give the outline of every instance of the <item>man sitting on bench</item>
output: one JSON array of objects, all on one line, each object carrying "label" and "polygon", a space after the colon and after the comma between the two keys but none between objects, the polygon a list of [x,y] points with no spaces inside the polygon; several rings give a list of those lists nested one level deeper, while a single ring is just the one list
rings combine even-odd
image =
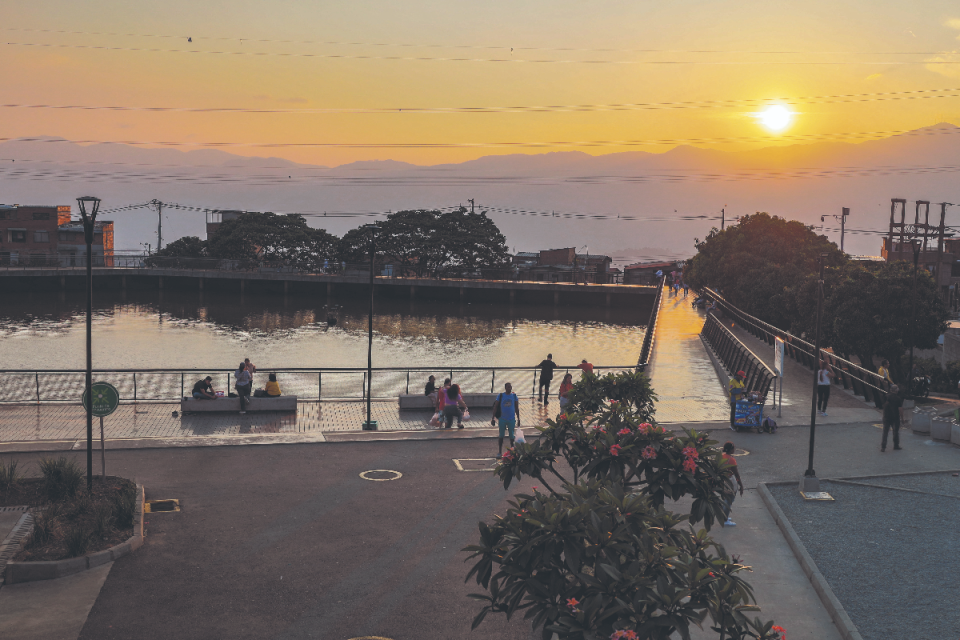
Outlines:
[{"label": "man sitting on bench", "polygon": [[195,383],[192,393],[193,398],[200,400],[212,400],[217,398],[212,387],[212,377],[208,376],[206,378]]}]

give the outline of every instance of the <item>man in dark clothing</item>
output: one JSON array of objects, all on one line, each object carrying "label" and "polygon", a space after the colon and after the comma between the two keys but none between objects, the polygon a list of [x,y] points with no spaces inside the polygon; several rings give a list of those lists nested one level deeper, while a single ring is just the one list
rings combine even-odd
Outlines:
[{"label": "man in dark clothing", "polygon": [[893,428],[893,438],[894,450],[901,450],[899,443],[899,430],[901,422],[903,400],[899,393],[898,385],[892,385],[884,403],[883,410],[883,432],[881,444],[881,452],[885,452],[887,443],[889,429]]},{"label": "man in dark clothing", "polygon": [[212,377],[209,376],[197,382],[196,382],[193,388],[192,393],[193,398],[200,400],[206,400],[215,399],[216,396],[212,387]]},{"label": "man in dark clothing", "polygon": [[552,354],[548,354],[547,358],[540,363],[537,367],[541,370],[539,381],[538,394],[538,402],[549,403],[550,388],[550,384],[552,380],[554,370],[557,366],[552,359]]},{"label": "man in dark clothing", "polygon": [[436,389],[435,382],[435,377],[432,375],[430,375],[427,382],[425,386],[424,395],[430,396],[431,394],[435,393]]}]

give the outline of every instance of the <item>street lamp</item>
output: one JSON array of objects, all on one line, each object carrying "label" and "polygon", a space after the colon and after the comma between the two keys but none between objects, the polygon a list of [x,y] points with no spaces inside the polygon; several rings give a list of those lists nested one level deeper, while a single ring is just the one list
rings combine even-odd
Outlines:
[{"label": "street lamp", "polygon": [[817,393],[819,380],[820,358],[820,341],[825,261],[829,254],[821,253],[819,259],[819,274],[817,286],[817,301],[814,354],[815,365],[814,370],[808,460],[808,467],[800,483],[800,492],[807,493],[820,491],[819,482],[813,467],[815,439],[815,433],[817,402]]},{"label": "street lamp", "polygon": [[367,378],[366,401],[366,420],[362,426],[362,430],[369,430],[373,431],[377,430],[377,422],[371,420],[372,373],[372,345],[374,298],[374,262],[376,250],[376,234],[382,230],[377,223],[373,223],[362,226],[370,233],[370,265],[369,276],[370,300],[368,318],[368,361]]},{"label": "street lamp", "polygon": [[[92,249],[96,218],[100,204],[100,199],[92,196],[85,196],[77,199],[81,217],[83,223],[86,247],[86,279],[87,297],[86,320],[86,365],[85,390],[88,400],[86,409],[87,453],[87,483],[88,491],[92,489],[93,422],[92,381],[92,312],[93,292],[92,269]],[[86,211],[89,205],[91,212]]]}]

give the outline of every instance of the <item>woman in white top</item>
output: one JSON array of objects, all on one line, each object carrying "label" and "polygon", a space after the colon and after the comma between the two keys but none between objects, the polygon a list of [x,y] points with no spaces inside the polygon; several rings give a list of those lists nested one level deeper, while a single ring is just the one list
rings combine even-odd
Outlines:
[{"label": "woman in white top", "polygon": [[818,410],[822,416],[826,417],[827,406],[829,399],[831,386],[834,375],[829,366],[825,361],[821,361],[820,368],[818,372],[817,403]]}]

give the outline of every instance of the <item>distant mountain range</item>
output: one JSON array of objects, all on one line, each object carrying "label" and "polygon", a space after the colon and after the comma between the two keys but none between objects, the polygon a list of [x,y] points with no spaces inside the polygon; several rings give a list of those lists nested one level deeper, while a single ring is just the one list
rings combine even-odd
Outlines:
[{"label": "distant mountain range", "polygon": [[[851,207],[845,249],[854,254],[879,254],[881,236],[868,232],[887,229],[891,197],[960,203],[960,127],[943,123],[893,137],[861,143],[821,142],[730,152],[682,146],[660,154],[637,151],[594,156],[577,151],[536,154],[492,155],[457,164],[421,166],[390,160],[357,162],[336,167],[307,165],[270,157],[246,158],[218,150],[185,151],[106,144],[86,146],[57,141],[0,143],[0,204],[73,204],[79,195],[101,196],[105,210],[155,199],[197,207],[316,213],[310,222],[339,235],[374,218],[332,214],[381,212],[412,208],[466,205],[472,197],[479,209],[488,210],[507,237],[510,250],[535,251],[543,248],[575,246],[614,256],[618,263],[692,255],[694,238],[703,238],[720,220],[680,220],[686,216],[718,216],[723,208],[728,219],[760,210],[821,226],[820,215],[839,214],[843,206]],[[135,250],[142,243],[156,244],[156,214],[146,208],[107,215],[116,221],[116,247]],[[165,243],[184,235],[203,235],[204,213],[166,208],[163,229]],[[828,236],[839,243],[838,223],[828,217],[824,225]],[[959,207],[948,210],[948,223],[960,224]],[[657,220],[629,221],[625,217]]]}]

